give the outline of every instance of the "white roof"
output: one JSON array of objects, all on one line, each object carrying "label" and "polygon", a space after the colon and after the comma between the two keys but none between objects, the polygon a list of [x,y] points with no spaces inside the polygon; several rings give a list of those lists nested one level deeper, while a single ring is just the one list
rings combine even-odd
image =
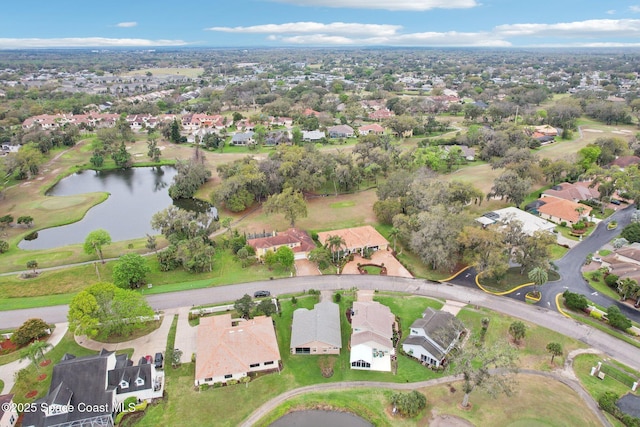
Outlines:
[{"label": "white roof", "polygon": [[500,221],[508,222],[512,220],[517,220],[521,222],[523,232],[531,236],[537,231],[547,231],[552,232],[557,225],[535,215],[534,215],[514,207],[509,207],[494,211],[499,217]]}]

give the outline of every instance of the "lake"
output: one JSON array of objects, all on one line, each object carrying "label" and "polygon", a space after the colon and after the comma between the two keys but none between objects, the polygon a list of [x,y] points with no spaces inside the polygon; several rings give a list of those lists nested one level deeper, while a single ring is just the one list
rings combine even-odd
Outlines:
[{"label": "lake", "polygon": [[[113,241],[129,240],[143,237],[147,234],[159,234],[150,225],[153,214],[170,206],[173,202],[168,193],[168,188],[177,172],[175,168],[168,166],[162,167],[145,167],[106,171],[84,171],[64,178],[46,194],[52,197],[74,195],[93,192],[107,192],[111,194],[106,201],[90,209],[82,220],[68,225],[40,230],[36,239],[21,241],[18,246],[22,249],[47,249],[72,244],[83,243],[89,232],[99,228],[107,230]],[[200,203],[193,210],[203,209]]]},{"label": "lake", "polygon": [[271,427],[326,427],[330,426],[341,427],[373,427],[373,424],[357,416],[347,412],[342,412],[318,410],[306,410],[288,413],[268,426]]}]

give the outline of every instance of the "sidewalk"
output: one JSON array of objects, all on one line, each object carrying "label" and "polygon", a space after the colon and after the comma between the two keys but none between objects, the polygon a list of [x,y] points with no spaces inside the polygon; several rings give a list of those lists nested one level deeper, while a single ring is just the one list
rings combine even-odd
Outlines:
[{"label": "sidewalk", "polygon": [[93,340],[85,336],[75,336],[76,343],[86,348],[98,351],[105,349],[109,351],[116,351],[133,347],[134,351],[131,359],[135,364],[142,357],[146,355],[154,356],[156,352],[164,352],[166,348],[167,337],[170,329],[173,318],[173,311],[168,310],[164,314],[162,322],[159,328],[151,333],[136,339],[119,343],[104,343]]},{"label": "sidewalk", "polygon": [[[0,378],[4,383],[4,387],[0,389],[0,393],[5,394],[9,393],[15,384],[14,377],[15,373],[22,369],[27,367],[31,362],[27,360],[17,360],[15,361],[4,365],[0,365]],[[44,353],[47,353],[59,343],[66,333],[68,329],[68,323],[58,323],[47,341],[52,346]]]}]

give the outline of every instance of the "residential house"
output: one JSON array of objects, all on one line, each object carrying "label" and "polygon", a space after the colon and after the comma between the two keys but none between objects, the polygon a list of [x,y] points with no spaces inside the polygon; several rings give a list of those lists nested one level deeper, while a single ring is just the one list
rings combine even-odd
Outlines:
[{"label": "residential house", "polygon": [[304,142],[318,142],[325,138],[326,138],[326,136],[324,132],[317,130],[313,130],[315,131],[302,131],[302,138]]},{"label": "residential house", "polygon": [[378,124],[373,124],[365,125],[360,127],[358,130],[360,135],[370,135],[368,134],[380,135],[384,134],[385,128]]},{"label": "residential house", "polygon": [[612,253],[602,258],[602,266],[607,268],[611,274],[615,274],[620,279],[624,279],[628,278],[638,281],[640,284],[640,243],[635,243],[615,250]]},{"label": "residential house", "polygon": [[467,161],[473,161],[475,160],[476,150],[473,148],[469,147],[466,145],[446,145],[448,146],[444,146],[444,150],[448,153],[451,149],[455,148],[459,148],[461,152],[463,158]]},{"label": "residential house", "polygon": [[376,302],[368,302],[354,301],[351,314],[352,332],[350,346],[350,364],[352,369],[383,371],[391,371],[391,365],[392,357],[396,357],[393,342],[393,330],[395,318],[388,307]]},{"label": "residential house", "polygon": [[632,165],[639,164],[640,162],[640,157],[633,155],[631,156],[620,156],[618,157],[610,163],[610,166],[616,166],[619,168],[624,170],[626,168]]},{"label": "residential house", "polygon": [[552,232],[557,225],[537,216],[514,207],[505,208],[486,213],[482,217],[476,218],[476,221],[480,223],[485,227],[495,224],[503,224],[508,223],[511,221],[519,221],[522,225],[522,231],[531,237],[536,231],[543,231]]},{"label": "residential house", "polygon": [[338,236],[344,242],[338,250],[346,254],[357,253],[364,254],[364,250],[387,250],[389,247],[389,243],[377,230],[368,224],[367,226],[356,227],[344,229],[328,231],[318,233],[318,241],[323,245],[328,245],[330,237]]},{"label": "residential house", "polygon": [[231,141],[232,145],[241,146],[250,145],[255,143],[255,141],[253,137],[255,134],[252,130],[247,132],[234,134]]},{"label": "residential house", "polygon": [[195,376],[195,385],[221,383],[225,383],[231,380],[239,380],[252,372],[269,371],[279,369],[280,355],[273,322],[270,317],[258,316],[252,319],[232,319],[230,313],[216,316],[201,318],[197,333],[197,344]]},{"label": "residential house", "polygon": [[296,259],[306,259],[309,252],[316,247],[315,243],[305,231],[295,228],[291,228],[286,231],[264,235],[259,235],[252,238],[247,238],[247,244],[254,248],[257,257],[262,258],[269,251],[275,251],[282,246],[286,246],[292,249]]},{"label": "residential house", "polygon": [[290,140],[288,132],[280,130],[278,131],[271,131],[266,134],[265,139],[265,145],[270,146],[276,146],[282,144],[286,144],[290,143]]},{"label": "residential house", "polygon": [[338,126],[329,127],[327,130],[330,138],[350,138],[355,136],[354,131],[352,127],[347,125],[336,125]]},{"label": "residential house", "polygon": [[242,119],[237,122],[236,123],[236,127],[238,130],[247,132],[248,131],[253,131],[256,125],[256,124],[252,123],[249,119]]},{"label": "residential house", "polygon": [[438,368],[446,364],[446,356],[455,346],[464,330],[464,327],[458,319],[450,313],[439,310],[435,310],[429,307],[423,312],[422,317],[414,321],[411,326],[409,335],[405,340],[402,346],[404,351],[411,356],[418,359],[424,364]]},{"label": "residential house", "polygon": [[5,394],[0,396],[0,427],[14,427],[18,421],[19,415],[17,410],[17,406],[13,403],[13,394]]},{"label": "residential house", "polygon": [[293,124],[293,119],[290,117],[278,117],[270,116],[269,118],[269,122],[271,125],[278,126],[284,126],[288,128],[290,128]]},{"label": "residential house", "polygon": [[559,224],[563,222],[571,225],[575,224],[584,218],[588,218],[591,212],[592,208],[586,205],[568,200],[550,197],[543,200],[545,203],[537,208],[540,217]]},{"label": "residential house", "polygon": [[321,113],[310,108],[306,108],[303,112],[302,114],[305,116],[309,117],[310,116],[314,116],[319,117]]},{"label": "residential house", "polygon": [[388,119],[395,116],[394,112],[388,109],[384,108],[385,109],[380,109],[372,112],[368,114],[369,119],[379,121],[383,120]]},{"label": "residential house", "polygon": [[328,301],[324,301],[315,305],[313,309],[299,308],[294,311],[291,336],[290,347],[291,354],[311,355],[320,354],[339,354],[342,346],[340,322],[340,312],[338,304]]},{"label": "residential house", "polygon": [[92,425],[113,426],[113,417],[125,400],[130,397],[148,401],[162,397],[164,378],[162,373],[157,372],[153,364],[145,363],[134,366],[126,354],[118,355],[103,349],[98,355],[77,358],[73,355],[67,353],[54,368],[48,395],[34,403],[45,410],[26,413],[22,425],[26,427]]},{"label": "residential house", "polygon": [[541,197],[543,199],[547,197],[554,197],[575,202],[585,201],[598,200],[600,196],[597,185],[593,185],[592,181],[578,181],[580,182],[570,183],[566,182],[556,185],[549,189],[542,192]]}]

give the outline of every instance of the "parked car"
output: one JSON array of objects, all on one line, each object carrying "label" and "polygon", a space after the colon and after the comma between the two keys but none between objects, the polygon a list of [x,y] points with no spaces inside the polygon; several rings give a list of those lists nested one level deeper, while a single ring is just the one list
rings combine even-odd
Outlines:
[{"label": "parked car", "polygon": [[270,292],[266,290],[259,290],[261,291],[257,291],[254,293],[254,297],[257,298],[266,297],[270,296]]},{"label": "parked car", "polygon": [[151,364],[153,359],[152,360],[152,356],[150,355],[146,355],[145,358],[148,364]]},{"label": "parked car", "polygon": [[155,367],[158,368],[162,368],[163,366],[163,356],[161,352],[157,352],[155,355]]}]

